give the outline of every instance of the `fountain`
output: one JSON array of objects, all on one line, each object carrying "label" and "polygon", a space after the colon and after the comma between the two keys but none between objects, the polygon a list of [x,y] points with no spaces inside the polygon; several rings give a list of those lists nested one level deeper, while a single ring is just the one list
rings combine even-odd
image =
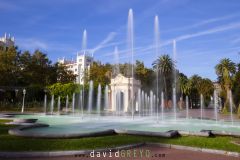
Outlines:
[{"label": "fountain", "polygon": [[75,111],[75,93],[73,93],[72,98],[72,112],[74,115]]},{"label": "fountain", "polygon": [[67,94],[66,99],[66,114],[68,112],[69,100],[69,96]]},{"label": "fountain", "polygon": [[140,112],[141,110],[141,115],[144,115],[144,111],[145,101],[144,95],[145,95],[143,90],[142,89],[141,96],[141,101],[142,99],[141,104],[141,109]]},{"label": "fountain", "polygon": [[93,94],[93,81],[90,81],[89,84],[89,89],[88,102],[88,113],[91,114],[92,112],[92,108]]},{"label": "fountain", "polygon": [[141,115],[141,107],[142,103],[141,98],[141,89],[138,89],[138,108],[139,118]]},{"label": "fountain", "polygon": [[108,93],[109,89],[107,84],[105,87],[105,90],[104,95],[105,93],[104,98],[104,104],[105,110],[108,110],[109,108],[109,102]]},{"label": "fountain", "polygon": [[51,102],[51,108],[50,109],[51,115],[53,115],[54,107],[54,95],[52,95]]},{"label": "fountain", "polygon": [[144,112],[145,117],[147,114],[148,100],[148,96],[146,92],[145,94],[145,98],[144,96],[145,100],[143,101],[145,101]]},{"label": "fountain", "polygon": [[231,122],[233,126],[233,105],[232,92],[230,89],[228,92],[229,96],[228,94],[229,98],[228,96],[229,100],[229,106],[230,104],[229,108],[230,106],[230,112]]},{"label": "fountain", "polygon": [[[156,59],[158,58],[159,50],[159,36],[160,38],[159,29],[159,23],[158,16],[155,16],[154,23],[154,29],[155,45],[155,53]],[[159,79],[158,74],[159,70],[158,72],[158,66],[157,64],[156,73],[156,96],[158,100],[159,86],[157,85],[159,85],[158,82],[159,84],[158,79]],[[159,120],[158,102],[158,101],[156,103],[157,121]]]},{"label": "fountain", "polygon": [[[18,117],[37,118],[42,122],[50,125],[47,129],[41,127],[24,130],[20,132],[27,132],[29,131],[35,135],[63,135],[63,136],[82,133],[86,135],[107,130],[111,130],[112,133],[114,133],[121,129],[125,131],[133,130],[135,132],[148,132],[149,135],[153,135],[157,133],[168,133],[172,130],[178,130],[179,133],[184,132],[191,134],[200,133],[202,134],[202,130],[212,130],[213,133],[225,133],[229,135],[237,134],[240,135],[240,122],[233,122],[233,105],[231,92],[229,95],[231,116],[232,125],[230,126],[228,121],[218,121],[218,105],[219,101],[216,89],[214,92],[214,107],[215,121],[211,120],[203,120],[203,95],[201,95],[201,119],[192,117],[189,112],[189,97],[186,95],[186,118],[177,117],[177,113],[176,72],[174,68],[174,81],[171,87],[173,91],[172,99],[173,101],[173,110],[174,116],[167,116],[172,114],[165,109],[164,92],[161,92],[161,97],[159,97],[158,74],[157,75],[156,95],[151,89],[149,93],[140,89],[138,90],[136,99],[137,103],[134,103],[135,99],[133,95],[133,87],[129,86],[130,95],[128,95],[130,100],[128,106],[128,110],[127,114],[122,108],[124,100],[124,93],[120,90],[122,89],[114,90],[117,94],[110,98],[116,98],[114,105],[116,106],[111,106],[107,103],[113,99],[108,98],[110,91],[108,90],[108,86],[105,87],[104,104],[105,109],[113,108],[113,114],[103,114],[107,112],[101,109],[101,85],[98,83],[97,98],[97,112],[99,116],[96,117],[96,114],[92,114],[93,104],[94,99],[93,96],[93,81],[89,81],[88,108],[88,118],[82,119],[77,116],[67,115],[53,115],[54,109],[54,95],[52,95],[51,104],[51,116],[27,115],[15,115]],[[128,25],[128,39],[133,63],[133,13],[131,9],[129,10]],[[156,58],[158,55],[159,39],[158,18],[156,15],[155,20],[155,36]],[[83,117],[84,101],[84,88],[80,93],[79,98],[81,102],[82,117]],[[134,119],[134,114],[135,110],[134,105],[138,106],[139,118]],[[174,41],[173,45],[174,59],[174,63],[176,60],[176,42]],[[73,114],[75,107],[75,92],[72,99],[72,108]],[[156,116],[158,121],[160,110],[161,109],[161,123],[156,123]],[[68,109],[68,95],[66,98],[66,112]],[[84,51],[86,48],[86,42],[84,39],[83,46]],[[135,120],[129,121],[129,113],[131,113],[130,119],[131,118]],[[119,68],[117,68],[115,72],[119,73]],[[132,77],[133,75],[133,65],[132,67]],[[162,104],[159,106],[160,99]],[[86,37],[86,31],[83,36]],[[58,109],[61,103],[58,103]],[[58,102],[61,100],[58,97]],[[176,119],[178,120],[176,124]]]},{"label": "fountain", "polygon": [[[173,66],[173,75],[174,73],[173,77],[174,81],[173,84],[174,82],[173,87],[173,104],[174,118],[176,122],[177,117],[176,110],[177,104],[176,95],[177,79],[176,66]],[[176,42],[177,41],[173,40],[173,62],[176,63],[176,54],[177,56],[176,47]]]},{"label": "fountain", "polygon": [[[132,63],[131,72],[132,78],[134,78],[134,65],[133,67],[134,62],[133,58],[134,52],[134,41],[133,36],[134,38],[133,23],[133,13],[132,9],[130,9],[128,15],[128,42],[131,58],[131,65]],[[133,90],[134,92],[134,86],[132,82],[131,91],[131,95],[130,102],[131,100],[132,119],[134,119],[134,95]]]},{"label": "fountain", "polygon": [[186,119],[190,118],[189,117],[189,99],[187,95],[186,97]]},{"label": "fountain", "polygon": [[201,114],[200,112],[201,121],[203,118],[203,113],[204,103],[204,99],[202,94],[200,94],[200,110]]},{"label": "fountain", "polygon": [[44,98],[44,112],[46,115],[47,111],[47,95],[45,93]]},{"label": "fountain", "polygon": [[165,108],[164,103],[164,92],[161,92],[161,118],[163,122],[164,118],[164,106]]},{"label": "fountain", "polygon": [[60,102],[61,104],[60,97],[59,95],[58,97],[58,101],[57,105],[58,109],[58,114],[60,114],[60,109],[61,105]]},{"label": "fountain", "polygon": [[83,33],[82,44],[82,49],[84,52],[84,54],[87,48],[87,33],[86,28]]},{"label": "fountain", "polygon": [[[85,101],[85,86],[84,88],[85,84],[85,80],[83,76],[82,84],[82,88],[83,86],[82,91],[82,95],[81,100],[82,106],[81,104],[82,112],[82,119],[83,117],[83,112]],[[87,49],[87,33],[86,28],[83,33],[82,42],[82,49],[84,53],[84,55]],[[83,71],[83,75],[85,75],[85,71]],[[80,78],[79,81],[80,83]]]},{"label": "fountain", "polygon": [[80,93],[80,98],[81,104],[80,102],[81,108],[81,114],[83,120],[83,112],[84,108],[83,103],[83,90],[81,90]]},{"label": "fountain", "polygon": [[152,118],[153,115],[153,93],[151,89],[150,94],[150,114]]},{"label": "fountain", "polygon": [[81,107],[82,109],[81,104],[81,89],[80,92],[78,94],[78,103],[79,115],[81,112]]},{"label": "fountain", "polygon": [[217,92],[218,91],[214,90],[214,108],[215,120],[217,124],[218,118],[218,97]]},{"label": "fountain", "polygon": [[174,86],[173,91],[173,108],[174,118],[175,122],[177,118],[176,108],[177,104],[176,103],[176,89]]},{"label": "fountain", "polygon": [[99,84],[98,87],[97,102],[97,113],[100,117],[101,107],[101,84]]}]

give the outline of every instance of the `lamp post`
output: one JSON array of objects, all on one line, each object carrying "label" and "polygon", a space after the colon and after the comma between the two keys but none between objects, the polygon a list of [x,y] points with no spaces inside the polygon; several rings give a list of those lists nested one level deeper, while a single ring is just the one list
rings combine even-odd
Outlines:
[{"label": "lamp post", "polygon": [[24,105],[25,101],[26,89],[23,89],[23,97],[22,110],[21,112],[23,113],[24,111]]}]

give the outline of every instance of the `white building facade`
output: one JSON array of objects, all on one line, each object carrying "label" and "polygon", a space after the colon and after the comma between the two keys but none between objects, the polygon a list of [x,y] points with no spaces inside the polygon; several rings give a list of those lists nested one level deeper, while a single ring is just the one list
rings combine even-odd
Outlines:
[{"label": "white building facade", "polygon": [[13,36],[12,38],[10,34],[7,36],[6,32],[5,35],[2,37],[0,37],[0,46],[3,47],[9,47],[14,46],[15,40]]},{"label": "white building facade", "polygon": [[65,65],[68,69],[68,70],[72,71],[76,76],[77,74],[76,83],[83,84],[84,84],[84,76],[85,72],[87,72],[90,68],[90,67],[93,62],[93,56],[89,54],[84,52],[85,53],[78,53],[76,59],[77,60],[66,60],[65,58],[61,59],[58,60],[59,63]]}]

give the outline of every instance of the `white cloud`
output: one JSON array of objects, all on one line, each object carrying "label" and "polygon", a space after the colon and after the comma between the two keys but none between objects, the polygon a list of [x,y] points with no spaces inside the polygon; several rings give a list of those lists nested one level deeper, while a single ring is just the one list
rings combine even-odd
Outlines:
[{"label": "white cloud", "polygon": [[112,41],[116,34],[115,32],[110,32],[106,38],[102,41],[94,48],[90,51],[93,53],[94,53],[102,48],[106,47],[107,45],[106,44],[111,41]]}]

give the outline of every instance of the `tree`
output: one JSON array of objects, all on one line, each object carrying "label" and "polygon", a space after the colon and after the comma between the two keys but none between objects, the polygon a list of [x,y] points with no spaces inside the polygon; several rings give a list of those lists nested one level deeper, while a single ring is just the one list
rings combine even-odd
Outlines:
[{"label": "tree", "polygon": [[189,91],[187,90],[189,89],[188,80],[187,76],[182,73],[180,73],[178,77],[178,81],[179,87],[181,93],[181,97],[183,97],[183,95],[188,95]]},{"label": "tree", "polygon": [[200,85],[198,89],[198,92],[203,95],[204,99],[204,102],[206,106],[209,104],[211,97],[212,96],[214,91],[214,87],[212,81],[210,79],[206,78],[202,78],[200,82]]},{"label": "tree", "polygon": [[77,75],[75,75],[72,71],[68,70],[66,66],[58,63],[55,65],[56,69],[57,82],[62,83],[62,84],[67,83],[74,82],[76,79]]},{"label": "tree", "polygon": [[47,88],[49,91],[50,95],[54,95],[56,100],[59,95],[62,101],[64,101],[67,95],[69,96],[69,100],[71,100],[72,96],[70,96],[74,93],[79,93],[79,92],[81,88],[82,87],[78,84],[72,83],[67,83],[63,84],[59,83],[54,83],[56,84],[53,84],[47,87]]},{"label": "tree", "polygon": [[108,64],[102,64],[99,62],[93,62],[91,66],[89,71],[85,77],[87,78],[86,82],[89,82],[91,79],[94,83],[94,88],[97,89],[98,84],[101,84],[102,87],[106,87],[105,86],[110,84],[110,77],[111,79],[110,72],[112,71],[112,67]]},{"label": "tree", "polygon": [[0,85],[3,86],[16,86],[18,82],[18,78],[15,76],[19,74],[19,70],[18,63],[19,54],[16,47],[10,47],[7,49],[1,49],[0,52]]},{"label": "tree", "polygon": [[159,72],[159,77],[163,77],[164,90],[165,94],[165,95],[170,96],[171,96],[171,92],[169,92],[167,88],[170,87],[171,87],[172,81],[173,71],[175,66],[173,60],[169,57],[171,56],[164,54],[166,55],[163,55],[159,57],[158,58],[158,59],[154,61],[152,65],[153,65],[154,70],[157,72]]},{"label": "tree", "polygon": [[[233,81],[233,85],[232,89],[233,93],[233,99],[236,105],[236,106],[240,106],[240,63],[236,66],[238,66],[238,69],[235,75],[234,76]],[[240,109],[239,110],[240,112]]]},{"label": "tree", "polygon": [[153,83],[152,82],[154,78],[154,74],[152,73],[154,73],[152,69],[149,69],[144,66],[144,63],[137,60],[135,66],[135,73],[134,78],[139,80],[141,81],[142,89],[146,90],[150,90],[148,89],[151,88]]},{"label": "tree", "polygon": [[225,98],[226,100],[224,104],[224,110],[228,110],[225,108],[229,108],[226,106],[230,106],[228,105],[229,101],[229,91],[231,90],[233,83],[233,75],[234,75],[236,71],[236,67],[235,63],[230,60],[231,59],[225,58],[221,60],[220,63],[215,66],[216,73],[218,76],[218,78],[222,87],[223,91],[228,94],[225,94]]}]

